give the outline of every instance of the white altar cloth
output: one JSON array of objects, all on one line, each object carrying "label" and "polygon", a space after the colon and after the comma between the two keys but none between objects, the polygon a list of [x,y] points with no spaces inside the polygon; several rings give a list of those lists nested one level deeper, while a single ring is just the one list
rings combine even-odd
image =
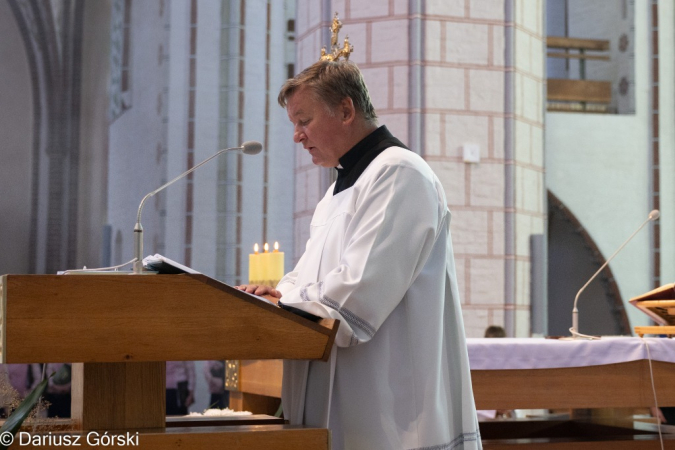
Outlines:
[{"label": "white altar cloth", "polygon": [[647,344],[652,360],[675,363],[675,340],[666,338],[612,337],[603,337],[599,340],[563,340],[536,338],[467,338],[467,344],[471,370],[542,369],[576,367],[611,364],[648,359]]}]

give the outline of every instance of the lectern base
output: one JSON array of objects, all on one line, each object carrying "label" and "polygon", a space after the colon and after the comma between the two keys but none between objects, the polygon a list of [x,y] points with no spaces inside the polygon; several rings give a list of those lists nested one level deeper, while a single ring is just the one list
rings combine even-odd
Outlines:
[{"label": "lectern base", "polygon": [[77,363],[72,365],[72,418],[78,430],[95,430],[108,431],[133,429],[164,428],[166,415],[165,396],[166,362],[133,362],[129,363]]}]

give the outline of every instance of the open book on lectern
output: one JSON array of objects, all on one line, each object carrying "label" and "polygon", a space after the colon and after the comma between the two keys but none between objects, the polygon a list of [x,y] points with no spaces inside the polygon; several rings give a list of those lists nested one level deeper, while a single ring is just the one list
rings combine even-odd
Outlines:
[{"label": "open book on lectern", "polygon": [[653,319],[657,324],[665,326],[671,326],[675,325],[675,283],[671,283],[659,287],[642,295],[630,299],[630,303],[635,306]]},{"label": "open book on lectern", "polygon": [[159,254],[150,255],[143,258],[143,265],[147,270],[156,272],[159,274],[179,274],[183,273],[194,274],[200,274],[200,272],[179,263]]},{"label": "open book on lectern", "polygon": [[[160,274],[199,274],[201,273],[159,254],[146,256],[143,260],[143,264],[146,269]],[[315,315],[286,304],[279,302],[278,304],[271,301],[266,298],[252,294],[248,294],[257,299],[293,313],[314,322],[321,320],[321,317]]]}]

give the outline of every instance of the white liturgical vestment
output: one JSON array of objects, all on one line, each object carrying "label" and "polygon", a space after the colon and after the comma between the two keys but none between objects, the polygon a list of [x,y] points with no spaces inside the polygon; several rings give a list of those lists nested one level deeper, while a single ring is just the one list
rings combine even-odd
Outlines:
[{"label": "white liturgical vestment", "polygon": [[460,449],[481,449],[481,445],[474,402],[449,229],[450,215],[442,186],[430,167],[415,152],[391,146],[376,157],[352,186],[334,195],[332,186],[316,208],[306,249],[294,270],[283,278],[277,287],[282,293],[282,302],[322,317],[340,319],[340,324],[329,361],[285,361],[282,393],[284,415],[291,423],[330,428],[332,435],[332,448],[337,450]]}]

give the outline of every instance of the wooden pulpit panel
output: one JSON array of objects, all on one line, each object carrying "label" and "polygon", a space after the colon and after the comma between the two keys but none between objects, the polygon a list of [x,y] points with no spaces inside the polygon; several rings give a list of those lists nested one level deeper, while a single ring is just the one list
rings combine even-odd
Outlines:
[{"label": "wooden pulpit panel", "polygon": [[278,411],[281,395],[283,371],[283,360],[243,360],[241,361],[228,361],[228,364],[233,364],[236,369],[236,376],[226,372],[226,387],[229,391],[230,408],[239,411],[250,411],[261,414],[273,415]]},{"label": "wooden pulpit panel", "polygon": [[205,276],[184,274],[173,275],[2,275],[2,363],[65,362],[113,362],[191,360],[256,359],[327,359],[339,322],[330,320],[314,323]]},{"label": "wooden pulpit panel", "polygon": [[239,388],[242,392],[279,398],[281,397],[281,384],[283,373],[283,361],[279,360],[272,360],[268,361],[260,360],[245,360],[240,362],[240,377]]}]

